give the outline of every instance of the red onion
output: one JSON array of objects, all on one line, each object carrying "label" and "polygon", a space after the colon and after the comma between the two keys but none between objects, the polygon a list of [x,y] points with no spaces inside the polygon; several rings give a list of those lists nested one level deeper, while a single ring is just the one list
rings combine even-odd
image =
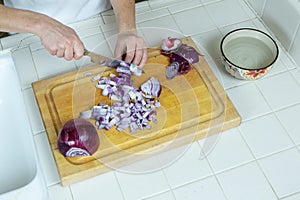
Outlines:
[{"label": "red onion", "polygon": [[168,79],[172,79],[174,77],[178,74],[185,74],[189,72],[192,69],[191,64],[193,64],[199,62],[199,56],[200,54],[192,47],[185,44],[183,44],[181,40],[177,38],[173,38],[169,37],[168,39],[164,39],[161,46],[161,53],[166,56],[170,57],[170,65],[166,67],[166,76]]},{"label": "red onion", "polygon": [[88,121],[84,119],[78,118],[66,122],[60,131],[58,135],[58,139],[57,143],[59,151],[64,155],[67,156],[87,156],[91,155],[97,151],[100,142],[98,136],[97,131],[93,124]]}]

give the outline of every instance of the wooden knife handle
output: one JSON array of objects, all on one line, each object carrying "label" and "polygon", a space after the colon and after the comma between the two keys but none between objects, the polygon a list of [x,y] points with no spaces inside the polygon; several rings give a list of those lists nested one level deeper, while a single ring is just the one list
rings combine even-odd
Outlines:
[{"label": "wooden knife handle", "polygon": [[102,61],[106,59],[106,57],[99,54],[94,53],[86,49],[84,49],[84,54],[82,55],[87,56],[89,56],[90,57],[92,62],[95,63],[100,63],[100,61]]}]

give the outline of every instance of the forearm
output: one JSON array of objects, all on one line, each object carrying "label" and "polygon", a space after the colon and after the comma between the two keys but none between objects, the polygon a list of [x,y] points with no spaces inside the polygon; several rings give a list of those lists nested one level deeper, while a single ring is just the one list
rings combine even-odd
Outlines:
[{"label": "forearm", "polygon": [[18,9],[11,8],[0,5],[0,31],[9,32],[13,32],[22,33],[24,32],[31,33],[39,35],[41,34],[43,29],[41,21],[46,21],[51,19],[45,15],[29,11]]},{"label": "forearm", "polygon": [[116,18],[117,23],[119,30],[120,34],[122,32],[131,31],[135,31],[136,27],[135,16],[135,0],[111,0],[111,3],[113,7]]},{"label": "forearm", "polygon": [[75,31],[71,28],[52,18],[46,15],[35,12],[18,9],[9,8],[4,6],[0,5],[0,31],[9,32],[14,32],[21,33],[25,32],[34,34],[40,37],[42,43],[45,47],[52,55],[56,55],[58,57],[63,57],[67,60],[71,60],[72,58],[79,59],[83,56],[84,46],[82,42]]}]

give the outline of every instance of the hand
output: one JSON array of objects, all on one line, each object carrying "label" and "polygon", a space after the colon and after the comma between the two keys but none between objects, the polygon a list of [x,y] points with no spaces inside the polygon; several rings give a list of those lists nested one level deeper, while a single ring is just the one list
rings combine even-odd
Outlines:
[{"label": "hand", "polygon": [[44,25],[41,34],[37,34],[40,36],[42,43],[45,47],[50,53],[51,55],[55,55],[60,58],[64,57],[66,60],[79,59],[83,56],[84,50],[84,46],[82,42],[76,32],[71,28],[53,19],[48,19]]},{"label": "hand", "polygon": [[124,54],[126,54],[125,60],[126,62],[130,62],[143,67],[147,60],[147,47],[146,43],[143,38],[138,36],[135,31],[126,31],[128,32],[123,32],[118,35],[117,41],[114,54],[116,58],[121,59]]}]

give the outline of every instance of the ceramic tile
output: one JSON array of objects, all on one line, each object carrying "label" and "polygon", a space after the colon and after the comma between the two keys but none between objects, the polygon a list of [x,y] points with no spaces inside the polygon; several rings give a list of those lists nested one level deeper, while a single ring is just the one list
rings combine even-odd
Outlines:
[{"label": "ceramic tile", "polygon": [[275,113],[284,127],[293,140],[297,145],[300,144],[299,124],[300,106],[300,105],[295,105],[297,106],[290,107],[286,109],[281,110]]},{"label": "ceramic tile", "polygon": [[212,3],[216,3],[222,1],[224,0],[199,0],[205,5],[207,5]]},{"label": "ceramic tile", "polygon": [[43,131],[45,131],[45,128],[40,113],[36,100],[34,93],[32,89],[33,88],[29,88],[22,91],[23,95],[30,123],[33,134],[37,134]]},{"label": "ceramic tile", "polygon": [[266,1],[267,0],[247,0],[259,16],[262,16],[264,5]]},{"label": "ceramic tile", "polygon": [[[205,32],[216,29],[215,25],[209,16],[205,8],[203,7],[197,7],[186,11],[174,14],[173,16],[175,20],[182,32],[186,35],[193,35],[198,34],[202,32]],[[192,19],[196,19],[198,20],[193,20],[193,23],[186,23]]]},{"label": "ceramic tile", "polygon": [[189,1],[180,2],[176,4],[169,6],[168,8],[171,14],[172,12],[172,14],[176,13],[190,9],[197,7],[202,6],[202,5],[201,1],[197,0],[187,0]]},{"label": "ceramic tile", "polygon": [[[298,24],[300,20],[298,14],[291,5],[291,4],[281,0],[271,0],[273,1],[268,0],[267,2],[266,0],[265,8],[263,13],[262,18],[264,21],[281,42],[283,46],[287,49],[289,48],[294,34],[295,34],[296,29]],[[285,15],[280,15],[277,13],[283,13],[281,12],[285,12]]]},{"label": "ceramic tile", "polygon": [[175,200],[175,199],[171,191],[170,191],[157,195],[147,198],[143,199],[144,200]]},{"label": "ceramic tile", "polygon": [[288,70],[287,68],[279,58],[273,65],[273,66],[270,70],[266,75],[265,77],[267,77],[282,73],[287,71]]},{"label": "ceramic tile", "polygon": [[48,190],[49,200],[57,200],[61,199],[66,200],[73,200],[73,198],[69,187],[63,186],[59,183],[60,184],[56,184],[48,187]]},{"label": "ceramic tile", "polygon": [[223,35],[223,36],[233,30],[241,28],[256,28],[256,26],[253,22],[252,20],[248,20],[246,21],[245,21],[238,23],[233,24],[226,26],[220,28],[220,30]]},{"label": "ceramic tile", "polygon": [[300,85],[300,68],[295,68],[297,69],[290,70],[290,72],[299,85]]},{"label": "ceramic tile", "polygon": [[270,29],[268,28],[260,17],[258,17],[253,19],[252,20],[253,24],[257,27],[256,28],[261,30],[269,34],[271,34],[273,33],[270,33]]},{"label": "ceramic tile", "polygon": [[220,58],[220,45],[222,37],[222,36],[219,30],[217,29],[214,30],[202,33],[198,35],[192,37],[193,41],[202,45],[211,57],[216,58]]},{"label": "ceramic tile", "polygon": [[279,198],[295,193],[300,191],[300,186],[299,182],[300,178],[300,171],[299,173],[300,165],[300,155],[299,151],[295,148],[282,152],[260,160],[259,159],[259,163],[262,169]]},{"label": "ceramic tile", "polygon": [[29,44],[29,45],[31,52],[32,52],[43,49],[45,48],[41,42],[42,41],[35,41],[37,42],[33,42]]},{"label": "ceramic tile", "polygon": [[63,58],[58,58],[54,56],[52,56],[49,52],[44,49],[43,49],[33,52],[32,53],[33,59],[35,64],[39,79],[45,79],[43,78],[49,77],[62,73],[76,69],[74,61],[67,61]]},{"label": "ceramic tile", "polygon": [[152,10],[152,11],[139,14],[136,15],[136,23],[140,23],[148,20],[159,18],[165,16],[170,15],[170,14],[167,8],[160,8],[162,9]]},{"label": "ceramic tile", "polygon": [[114,171],[110,171],[112,172],[108,172],[101,175],[95,176],[89,179],[70,185],[71,191],[73,195],[74,200],[76,200],[95,199],[97,194],[102,199],[113,199],[120,200],[124,199],[120,187],[116,178],[115,175]]},{"label": "ceramic tile", "polygon": [[139,28],[143,34],[146,41],[149,46],[158,46],[160,45],[162,40],[167,38],[171,36],[174,37],[183,37],[183,35],[180,31],[174,20],[171,16],[167,16],[147,21],[138,24]]},{"label": "ceramic tile", "polygon": [[56,166],[52,152],[50,146],[46,133],[47,132],[43,132],[34,136],[35,143],[40,163],[41,168],[44,175],[46,185],[48,186],[59,183],[60,181],[59,175]]},{"label": "ceramic tile", "polygon": [[69,24],[67,25],[69,26],[75,30],[76,32],[80,32],[85,30],[88,29],[95,27],[99,27],[98,26],[103,24],[104,23],[101,17],[100,18],[100,13],[99,15],[93,16],[89,18],[84,20],[80,20],[80,21]]},{"label": "ceramic tile", "polygon": [[151,9],[149,5],[148,1],[144,1],[142,2],[136,3],[135,6],[135,10],[136,14],[142,14],[142,13],[150,11]]},{"label": "ceramic tile", "polygon": [[248,17],[252,19],[255,18],[256,18],[257,15],[256,14],[253,10],[252,6],[251,6],[244,0],[233,0],[231,1],[236,1],[241,7],[248,16]]},{"label": "ceramic tile", "polygon": [[21,34],[13,34],[7,37],[1,38],[1,43],[3,47],[3,49],[7,49],[11,48],[22,47],[26,46],[32,42],[36,40],[39,39],[32,34],[27,33],[23,33]]},{"label": "ceramic tile", "polygon": [[263,115],[268,113],[272,111],[271,110],[261,93],[254,83],[255,82],[250,82],[247,84],[243,85],[229,89],[228,88],[227,93],[235,106],[240,114],[243,122],[244,121],[245,121],[255,117]]},{"label": "ceramic tile", "polygon": [[100,14],[102,19],[103,19],[103,20],[105,24],[110,23],[116,22],[114,11],[111,9],[106,11],[105,11]]},{"label": "ceramic tile", "polygon": [[215,173],[218,173],[225,170],[238,166],[251,161],[254,159],[246,144],[243,140],[238,130],[239,129],[231,129],[220,134],[220,138],[219,139],[212,150],[208,155],[207,158],[211,166]]},{"label": "ceramic tile", "polygon": [[[294,39],[292,42],[291,49],[289,51],[290,54],[294,60],[297,64],[299,67],[300,65],[300,29],[299,27],[298,30]],[[300,22],[298,23],[300,24]],[[298,26],[300,27],[300,25]]]},{"label": "ceramic tile", "polygon": [[[216,4],[211,4],[206,6],[207,9],[210,15],[215,23],[218,27],[228,26],[228,25],[244,21],[251,19],[249,17],[242,8],[240,4],[237,1],[233,0],[225,0]],[[230,6],[230,15],[226,15],[226,17],[224,17],[224,9],[225,7],[229,8]]]},{"label": "ceramic tile", "polygon": [[179,0],[150,0],[148,1],[151,8],[154,9],[158,9],[164,7],[166,7],[170,5],[175,4],[182,1]]},{"label": "ceramic tile", "polygon": [[87,28],[78,32],[78,35],[83,42],[84,42],[84,39],[90,37],[90,36],[99,35],[97,36],[101,38],[102,37],[103,37],[101,28],[99,27],[101,26],[96,26],[98,27]]},{"label": "ceramic tile", "polygon": [[87,36],[83,38],[82,39],[83,42],[86,48],[91,51],[97,53],[104,55],[111,56],[111,52],[108,46],[107,41],[103,34],[101,33],[97,33],[99,34],[95,34]]},{"label": "ceramic tile", "polygon": [[[282,47],[280,47],[279,51],[279,60],[281,60],[281,61],[287,68],[287,69],[291,70],[297,68],[297,66],[293,60],[292,61],[291,57],[286,50]],[[280,46],[280,44],[278,45]]]},{"label": "ceramic tile", "polygon": [[277,200],[277,199],[271,188],[256,162],[253,162],[246,165],[225,172],[217,175],[219,181],[224,192],[228,199],[233,200],[255,200],[253,199],[260,200]]},{"label": "ceramic tile", "polygon": [[263,95],[273,110],[277,110],[300,102],[300,87],[290,74],[291,73],[283,73],[278,75],[270,77],[257,81],[257,84]]},{"label": "ceramic tile", "polygon": [[166,176],[171,187],[176,187],[196,180],[202,178],[212,175],[212,172],[206,159],[200,158],[200,154],[201,150],[198,143],[192,143],[191,145],[187,145],[164,153],[158,156],[159,160],[163,163],[164,166],[168,166],[164,170]]},{"label": "ceramic tile", "polygon": [[212,176],[205,179],[186,185],[178,188],[174,190],[174,195],[175,193],[176,200],[194,200],[198,199],[217,200],[224,200],[226,199],[215,177],[213,176]]},{"label": "ceramic tile", "polygon": [[156,172],[146,173],[141,173],[137,174],[122,172],[118,172],[116,173],[122,190],[124,194],[126,200],[140,199],[164,192],[168,190],[169,190],[169,186],[164,175],[162,171],[154,171]]},{"label": "ceramic tile", "polygon": [[292,195],[288,197],[281,199],[284,200],[299,200],[300,198],[300,193],[294,195]]},{"label": "ceramic tile", "polygon": [[281,125],[277,118],[272,114],[254,119],[241,124],[240,129],[242,134],[253,153],[256,158],[259,158],[291,147],[295,144],[290,140],[289,136]]},{"label": "ceramic tile", "polygon": [[22,48],[12,52],[13,59],[15,64],[18,75],[20,82],[22,90],[23,89],[30,87],[31,87],[31,83],[38,80],[33,60],[31,54],[30,50],[27,46],[26,48]]}]

